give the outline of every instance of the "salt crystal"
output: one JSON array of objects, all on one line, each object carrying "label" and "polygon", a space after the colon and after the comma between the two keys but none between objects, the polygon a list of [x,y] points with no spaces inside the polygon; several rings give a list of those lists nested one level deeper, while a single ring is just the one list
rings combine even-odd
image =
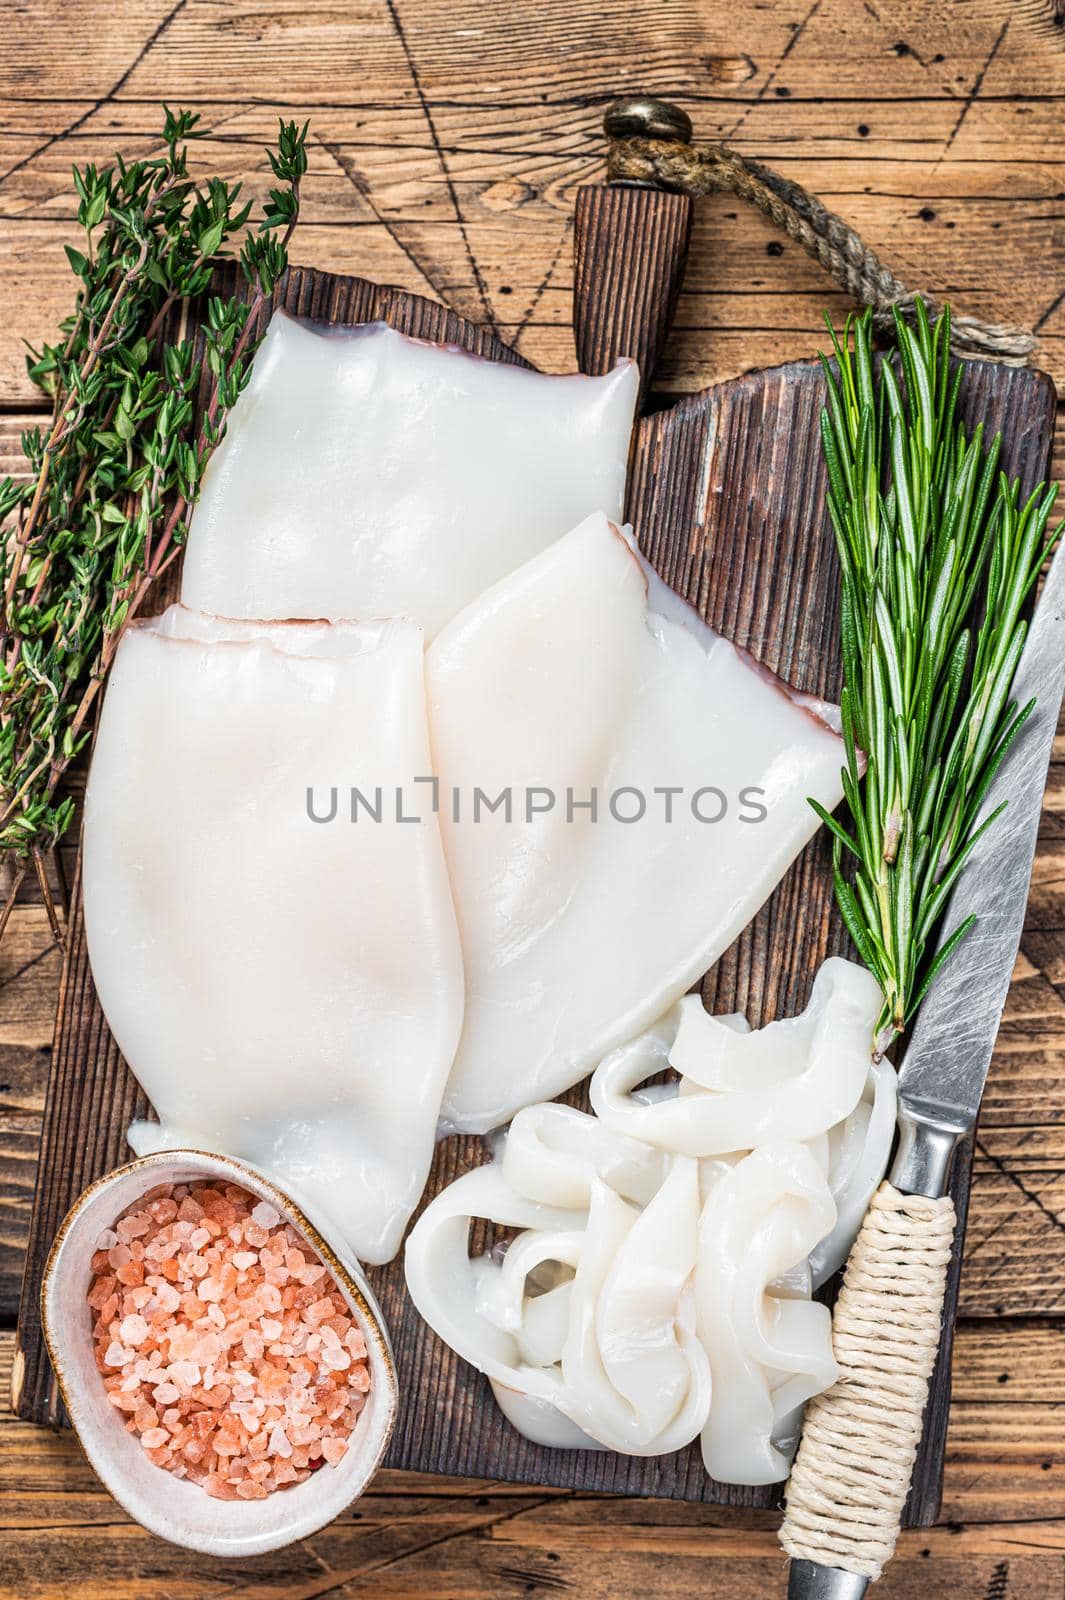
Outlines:
[{"label": "salt crystal", "polygon": [[151,1218],[145,1213],[134,1213],[119,1220],[115,1230],[121,1242],[127,1243],[148,1233],[151,1227]]},{"label": "salt crystal", "polygon": [[236,1492],[238,1498],[246,1500],[264,1500],[268,1498],[269,1491],[266,1486],[246,1478],[237,1485]]},{"label": "salt crystal", "polygon": [[264,1310],[277,1312],[282,1309],[282,1298],[278,1289],[274,1284],[265,1283],[259,1287],[258,1300]]},{"label": "salt crystal", "polygon": [[90,1265],[95,1359],[105,1375],[106,1398],[140,1439],[148,1460],[224,1499],[261,1499],[343,1458],[370,1383],[364,1340],[326,1268],[276,1209],[230,1184],[221,1189],[199,1184],[158,1187],[101,1235]]},{"label": "salt crystal", "polygon": [[292,1447],[284,1429],[279,1425],[274,1427],[269,1438],[268,1450],[270,1454],[286,1458],[292,1456]]},{"label": "salt crystal", "polygon": [[[190,1359],[192,1351],[196,1348],[198,1337],[192,1329],[179,1325],[171,1324],[169,1350],[171,1360],[186,1361]],[[177,1310],[180,1305],[180,1296],[177,1305],[172,1309]]]}]

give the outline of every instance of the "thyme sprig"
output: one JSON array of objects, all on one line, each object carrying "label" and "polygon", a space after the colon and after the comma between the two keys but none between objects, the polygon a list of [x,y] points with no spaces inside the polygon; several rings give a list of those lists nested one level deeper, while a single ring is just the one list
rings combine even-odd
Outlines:
[{"label": "thyme sprig", "polygon": [[[60,327],[61,339],[27,356],[28,374],[53,402],[51,423],[22,434],[30,479],[0,479],[0,711],[0,858],[15,864],[0,919],[1,935],[23,877],[34,866],[58,937],[44,859],[71,825],[74,802],[60,793],[61,778],[89,735],[89,715],[124,628],[181,549],[207,461],[225,429],[226,415],[249,377],[260,308],[285,269],[306,164],[306,126],[282,122],[269,160],[276,182],[255,228],[247,228],[253,207],[241,198],[241,185],[189,172],[188,143],[202,136],[196,114],[164,108],[163,149],[157,157],[73,170],[82,248],[65,247],[78,286],[74,311]],[[210,297],[202,317],[203,357],[190,337],[172,334],[176,308],[208,293],[214,262],[231,254],[239,235],[238,259],[249,288],[245,298]],[[202,364],[211,384],[206,409],[196,422]]]},{"label": "thyme sprig", "polygon": [[905,1030],[936,974],[972,928],[975,917],[964,917],[936,953],[933,940],[952,889],[979,836],[1002,814],[1004,803],[981,821],[980,812],[994,773],[1035,705],[1016,706],[1009,693],[1026,634],[1025,608],[1046,557],[1065,525],[1047,534],[1057,488],[1041,486],[1022,504],[1019,484],[999,472],[1000,436],[985,445],[982,425],[969,436],[956,414],[962,368],[951,369],[949,309],[931,326],[920,301],[913,330],[896,315],[897,360],[873,361],[871,314],[848,320],[841,342],[829,321],[837,370],[823,356],[828,398],[822,417],[822,445],[829,478],[828,504],[841,564],[842,721],[847,762],[843,774],[849,828],[811,801],[833,836],[835,894],[851,938],[886,995],[873,1046],[878,1056]]}]

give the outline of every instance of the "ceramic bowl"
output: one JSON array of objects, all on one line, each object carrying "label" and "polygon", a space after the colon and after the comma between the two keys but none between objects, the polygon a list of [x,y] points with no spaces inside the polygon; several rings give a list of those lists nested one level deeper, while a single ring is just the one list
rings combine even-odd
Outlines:
[{"label": "ceramic bowl", "polygon": [[[330,1225],[314,1222],[296,1202],[256,1169],[231,1159],[190,1150],[152,1153],[113,1172],[89,1187],[63,1222],[47,1263],[42,1290],[42,1327],[65,1405],[92,1467],[115,1499],[145,1528],[176,1544],[218,1557],[248,1557],[308,1536],[333,1519],[362,1493],[380,1462],[394,1426],[397,1408],[397,1386],[391,1350],[381,1313],[356,1261],[332,1239]],[[306,1481],[275,1492],[260,1501],[225,1501],[212,1498],[199,1485],[178,1478],[148,1460],[137,1436],[126,1431],[122,1415],[110,1403],[93,1356],[90,1309],[86,1301],[91,1279],[90,1261],[100,1234],[131,1206],[162,1184],[207,1181],[237,1184],[270,1204],[304,1237],[332,1273],[366,1340],[372,1385],[345,1455],[336,1466],[323,1466]]]}]

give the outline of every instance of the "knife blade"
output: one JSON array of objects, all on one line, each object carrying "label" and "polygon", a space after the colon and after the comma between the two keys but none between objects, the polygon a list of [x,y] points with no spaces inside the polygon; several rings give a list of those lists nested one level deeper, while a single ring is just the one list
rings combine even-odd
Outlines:
[{"label": "knife blade", "polygon": [[890,1179],[902,1192],[937,1197],[944,1192],[955,1144],[975,1123],[1022,933],[1049,761],[1065,685],[1065,546],[1056,553],[1046,576],[1010,695],[1019,708],[1035,697],[1036,705],[996,773],[981,811],[985,817],[1005,800],[1008,808],[978,841],[953,890],[944,922],[944,939],[964,917],[974,913],[978,921],[938,975],[922,1005],[899,1074],[899,1146]]},{"label": "knife blade", "polygon": [[[946,1190],[951,1158],[959,1140],[975,1123],[1022,932],[1045,784],[1065,683],[1065,554],[1062,549],[1051,562],[1010,695],[1018,706],[1037,701],[989,787],[980,819],[1006,801],[1008,809],[980,838],[954,886],[945,920],[946,934],[972,913],[977,923],[938,975],[922,1005],[899,1075],[899,1148],[888,1181],[876,1192],[855,1246],[834,1317],[834,1340],[841,1371],[839,1383],[811,1403],[789,1487],[781,1541],[792,1558],[788,1600],[858,1600],[894,1550],[937,1347],[955,1211]],[[842,1478],[831,1476],[842,1453]]]}]

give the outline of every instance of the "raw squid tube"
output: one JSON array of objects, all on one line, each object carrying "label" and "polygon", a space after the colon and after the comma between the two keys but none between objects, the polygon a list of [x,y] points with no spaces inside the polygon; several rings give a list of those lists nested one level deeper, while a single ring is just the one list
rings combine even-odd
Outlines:
[{"label": "raw squid tube", "polygon": [[[807,795],[832,808],[841,796],[842,744],[807,698],[794,693],[713,632],[656,580],[605,516],[595,515],[468,607],[435,639],[427,658],[434,763],[441,782],[441,824],[461,933],[467,986],[464,1029],[442,1108],[446,1127],[482,1132],[501,1124],[521,1106],[552,1097],[583,1078],[606,1053],[649,1026],[713,963],[757,911],[818,825]],[[714,822],[720,807],[708,784],[726,795],[727,815]],[[465,808],[456,821],[452,790]]]},{"label": "raw squid tube", "polygon": [[161,1119],[132,1135],[137,1150],[190,1144],[251,1160],[331,1217],[361,1260],[390,1260],[427,1178],[442,1090],[459,1032],[463,1000],[461,956],[439,833],[432,815],[418,827],[339,814],[328,825],[310,820],[306,791],[313,785],[319,816],[339,775],[366,787],[406,782],[429,769],[421,632],[410,623],[262,625],[209,619],[175,606],[161,618],[133,625],[119,647],[105,701],[85,805],[84,917],[94,978],[111,1030]]},{"label": "raw squid tube", "polygon": [[[744,1033],[705,1012],[699,995],[688,996],[648,1033],[609,1055],[596,1070],[590,1088],[592,1106],[603,1123],[615,1131],[673,1152],[711,1158],[780,1139],[808,1140],[825,1133],[852,1113],[861,1098],[870,1072],[872,1031],[882,1003],[880,987],[866,970],[837,956],[826,960],[818,971],[809,1003],[804,1013]],[[681,1095],[649,1105],[631,1091],[667,1063],[685,1076]]]},{"label": "raw squid tube", "polygon": [[682,1158],[676,1160],[658,1193],[624,1230],[618,1221],[604,1225],[601,1215],[632,1209],[601,1182],[595,1187],[584,1250],[574,1280],[570,1335],[563,1352],[562,1370],[575,1404],[567,1406],[568,1414],[603,1444],[627,1454],[666,1454],[687,1444],[701,1431],[711,1399],[710,1366],[695,1331],[695,1301],[691,1281],[697,1253],[699,1203],[698,1164]]},{"label": "raw squid tube", "polygon": [[705,1469],[719,1481],[749,1484],[777,1483],[788,1475],[790,1446],[797,1431],[796,1413],[808,1398],[829,1386],[838,1375],[831,1344],[831,1315],[827,1307],[808,1300],[771,1293],[771,1284],[796,1267],[835,1224],[835,1208],[827,1182],[814,1154],[802,1144],[783,1140],[761,1146],[720,1178],[708,1198],[700,1222],[696,1290],[699,1336],[710,1359],[713,1395],[701,1442]]},{"label": "raw squid tube", "polygon": [[[557,1449],[610,1448],[626,1454],[663,1454],[700,1435],[707,1469],[724,1482],[771,1483],[785,1476],[807,1399],[835,1380],[830,1314],[810,1296],[846,1253],[889,1154],[895,1111],[895,1073],[869,1056],[881,992],[862,968],[834,958],[821,969],[806,1013],[753,1031],[740,1016],[709,1018],[691,997],[608,1060],[592,1080],[599,1118],[553,1102],[526,1107],[493,1143],[497,1160],[454,1184],[430,1205],[407,1244],[408,1286],[418,1310],[452,1347],[486,1373],[503,1414],[526,1438]],[[466,1246],[473,1215],[525,1230],[504,1249],[470,1262]],[[637,1087],[672,1063],[690,1074],[677,1081]],[[804,1142],[780,1135],[776,1113],[804,1127]]]},{"label": "raw squid tube", "polygon": [[588,1213],[543,1205],[518,1194],[504,1179],[497,1163],[490,1163],[458,1178],[430,1202],[407,1238],[404,1259],[406,1283],[413,1304],[426,1323],[455,1352],[495,1383],[554,1407],[562,1395],[562,1379],[559,1367],[534,1365],[524,1361],[513,1319],[500,1308],[500,1264],[489,1258],[471,1259],[467,1250],[472,1219],[486,1218],[502,1226],[573,1236],[582,1229]]},{"label": "raw squid tube", "polygon": [[502,1413],[515,1429],[534,1444],[560,1449],[587,1449],[601,1451],[606,1449],[552,1404],[511,1388],[494,1379],[489,1379],[493,1395]]},{"label": "raw squid tube", "polygon": [[[710,1396],[710,1368],[696,1335],[693,1287],[699,1211],[698,1171],[695,1162],[675,1162],[641,1211],[600,1178],[596,1165],[621,1173],[631,1158],[627,1140],[611,1158],[600,1143],[598,1159],[590,1164],[571,1149],[572,1171],[566,1176],[556,1152],[536,1188],[581,1200],[582,1209],[552,1206],[518,1193],[496,1162],[461,1177],[430,1204],[407,1239],[405,1265],[408,1290],[419,1313],[450,1347],[488,1377],[503,1411],[529,1438],[558,1447],[615,1449],[632,1454],[662,1455],[696,1438],[706,1418]],[[469,1226],[474,1216],[524,1229],[499,1259],[468,1257]],[[658,1153],[647,1151],[649,1167]]]},{"label": "raw squid tube", "polygon": [[520,1110],[508,1129],[501,1158],[501,1171],[509,1183],[521,1193],[547,1204],[585,1210],[589,1207],[592,1178],[599,1177],[623,1198],[645,1206],[659,1190],[668,1171],[669,1157],[644,1143],[618,1135],[595,1118],[572,1107],[550,1102]]},{"label": "raw squid tube", "polygon": [[621,510],[638,378],[636,365],[626,362],[604,377],[548,376],[403,336],[381,322],[348,329],[309,324],[277,312],[254,361],[250,382],[232,410],[224,440],[211,458],[193,520],[184,564],[182,598],[188,606],[235,617],[413,618],[430,638],[466,604],[598,508],[617,518]]},{"label": "raw squid tube", "polygon": [[830,1187],[837,1210],[837,1221],[830,1234],[811,1251],[809,1261],[814,1290],[828,1280],[846,1261],[874,1193],[886,1171],[894,1137],[897,1115],[897,1078],[892,1064],[883,1058],[870,1064],[862,1097],[850,1116],[821,1136],[826,1140],[825,1164]]}]

